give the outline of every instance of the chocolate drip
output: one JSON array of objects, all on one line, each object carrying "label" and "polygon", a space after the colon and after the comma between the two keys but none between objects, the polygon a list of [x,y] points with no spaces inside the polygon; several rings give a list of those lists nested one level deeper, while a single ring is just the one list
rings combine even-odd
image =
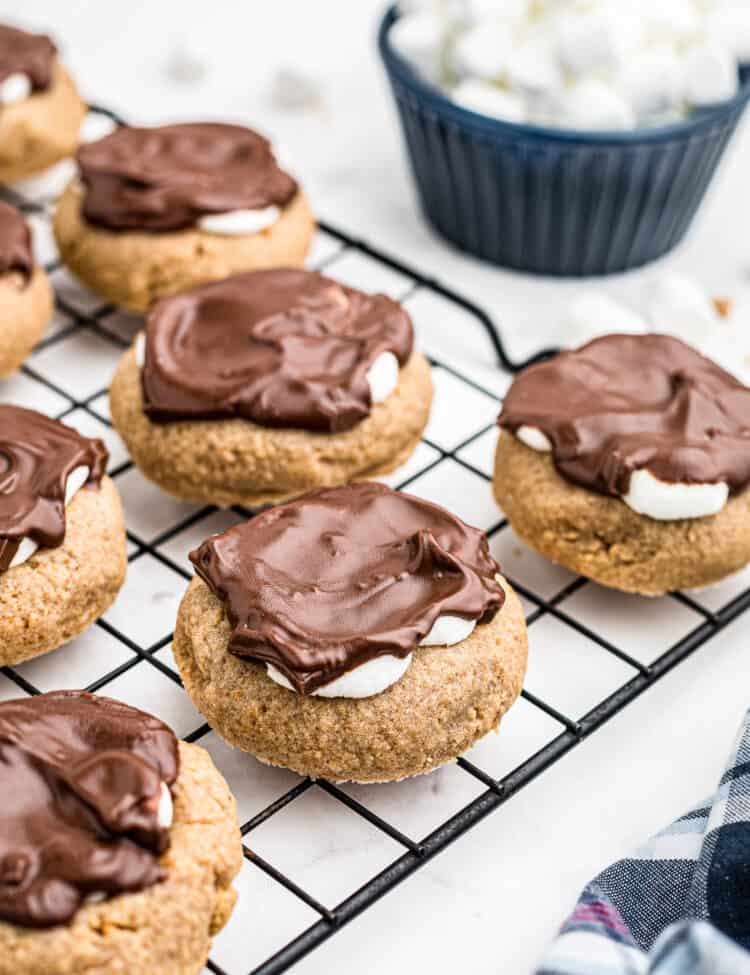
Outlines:
[{"label": "chocolate drip", "polygon": [[53,71],[57,50],[49,36],[33,34],[7,25],[0,25],[0,82],[17,73],[22,73],[29,77],[33,91],[42,91],[48,89],[52,83]]},{"label": "chocolate drip", "polygon": [[254,131],[238,126],[214,123],[204,123],[145,128],[124,126],[102,139],[80,147],[77,157],[85,190],[83,213],[88,222],[114,230],[173,231],[195,226],[201,216],[243,209],[261,209],[272,205],[283,207],[291,201],[298,189],[296,182],[278,166],[269,141]]},{"label": "chocolate drip", "polygon": [[146,331],[145,365],[142,375],[145,414],[158,423],[177,420],[243,417],[267,427],[293,427],[331,432],[349,429],[370,414],[371,400],[367,371],[381,352],[393,352],[402,366],[408,361],[413,345],[413,329],[408,315],[397,303],[383,295],[368,296],[308,270],[281,269],[240,274],[158,302],[149,316]]},{"label": "chocolate drip", "polygon": [[110,699],[76,691],[63,691],[0,703],[0,782],[4,799],[0,805],[0,919],[20,926],[43,928],[70,921],[88,894],[114,895],[141,890],[164,879],[165,874],[157,858],[169,845],[169,833],[157,820],[163,782],[172,787],[178,775],[178,743],[172,731],[155,717]]},{"label": "chocolate drip", "polygon": [[605,495],[620,496],[628,492],[632,472],[643,468],[665,483],[727,483],[733,493],[744,490],[750,482],[750,390],[721,368],[678,339],[662,335],[610,335],[522,371],[507,394],[499,420],[500,426],[514,433],[523,425],[541,430],[551,442],[554,462],[559,472],[573,482]]},{"label": "chocolate drip", "polygon": [[85,438],[70,428],[37,412],[9,405],[0,405],[0,574],[8,569],[23,538],[28,537],[41,546],[56,547],[63,543],[65,534],[65,494],[67,478],[77,467],[89,468],[88,486],[98,487],[106,468],[108,453],[101,440]]},{"label": "chocolate drip", "polygon": [[34,263],[31,233],[24,217],[18,210],[4,202],[0,201],[0,274],[16,271],[24,275],[28,281],[33,271]]},{"label": "chocolate drip", "polygon": [[228,650],[240,658],[276,666],[301,694],[306,694],[382,654],[405,657],[416,648],[440,616],[449,614],[482,622],[489,622],[503,605],[504,592],[496,577],[499,569],[489,552],[486,536],[438,506],[376,483],[363,483],[313,492],[295,501],[261,513],[249,521],[207,541],[189,555],[199,574],[223,603],[232,629]]}]

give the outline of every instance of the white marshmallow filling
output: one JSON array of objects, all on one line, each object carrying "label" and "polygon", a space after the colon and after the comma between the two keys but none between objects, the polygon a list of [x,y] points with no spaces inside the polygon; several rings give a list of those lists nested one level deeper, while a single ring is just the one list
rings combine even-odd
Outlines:
[{"label": "white marshmallow filling", "polygon": [[256,234],[274,225],[280,219],[282,211],[279,207],[273,205],[258,209],[242,209],[203,216],[199,219],[197,224],[200,230],[222,236],[247,236]]},{"label": "white marshmallow filling", "polygon": [[[397,357],[391,352],[384,352],[379,355],[367,371],[367,379],[370,387],[371,403],[376,404],[384,401],[397,389],[400,373],[400,367]],[[145,336],[142,331],[135,339],[135,358],[138,368],[143,369],[145,362]]]},{"label": "white marshmallow filling", "polygon": [[32,94],[32,86],[30,78],[24,73],[17,72],[6,77],[0,84],[0,106],[7,106],[16,104],[27,99]]},{"label": "white marshmallow filling", "polygon": [[[639,469],[631,474],[628,492],[620,496],[622,501],[635,512],[659,521],[669,521],[707,517],[722,511],[729,497],[729,486],[724,482],[704,484],[696,483],[676,483],[662,481],[646,469]],[[537,427],[522,426],[515,431],[516,438],[532,449],[539,452],[551,452],[552,445],[548,437]]]},{"label": "white marshmallow filling", "polygon": [[[66,508],[80,489],[85,485],[90,475],[90,470],[86,465],[74,469],[66,479],[65,502]],[[8,570],[25,563],[38,550],[39,546],[35,541],[25,536],[20,542],[15,554],[9,565]]]},{"label": "white marshmallow filling", "polygon": [[[389,654],[372,659],[313,691],[311,696],[330,698],[340,697],[354,699],[362,699],[380,694],[403,677],[409,669],[413,654],[402,658]],[[476,621],[450,615],[445,615],[438,618],[430,631],[420,642],[419,647],[436,646],[452,646],[468,638],[475,629]],[[271,664],[266,664],[267,674],[270,679],[289,690],[296,690],[287,678]]]}]

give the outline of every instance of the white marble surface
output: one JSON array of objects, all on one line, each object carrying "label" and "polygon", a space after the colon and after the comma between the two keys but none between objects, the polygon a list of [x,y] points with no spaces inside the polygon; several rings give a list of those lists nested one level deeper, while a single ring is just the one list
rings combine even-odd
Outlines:
[{"label": "white marble surface", "polygon": [[[493,311],[518,350],[554,342],[558,305],[578,286],[507,273],[464,258],[432,236],[418,216],[373,39],[380,3],[367,0],[255,3],[132,0],[128,2],[17,0],[0,4],[0,17],[51,30],[58,37],[86,95],[143,122],[213,116],[254,123],[284,143],[321,216],[353,230],[471,295]],[[750,665],[746,623],[740,620],[518,796],[298,966],[307,975],[347,969],[365,975],[394,972],[528,973],[587,878],[671,819],[713,787],[749,697]],[[276,859],[328,904],[392,859],[399,850],[357,820],[326,837],[328,799],[317,792],[304,798],[311,840],[299,843],[299,826],[263,827],[253,841],[262,855]],[[739,322],[750,305],[749,255],[750,195],[745,191],[749,130],[733,148],[688,242],[671,261],[703,280],[713,293],[735,298]],[[696,624],[675,605],[611,596],[589,586],[569,603],[641,659],[649,659]],[[217,942],[217,962],[235,965],[246,941],[257,964],[285,936],[297,934],[314,917],[269,880],[247,867],[240,882],[248,892],[228,933]],[[534,626],[529,688],[554,697],[558,689],[573,712],[622,679],[620,671],[593,674],[561,624],[546,619]],[[358,792],[408,830],[436,823],[475,795],[455,769],[416,783]],[[157,640],[169,627],[183,582],[146,555],[109,617],[133,620],[134,609],[151,600],[151,610],[139,619],[144,643]],[[479,746],[479,756],[496,775],[528,744],[542,744],[551,733],[520,706],[507,721],[506,736]],[[154,706],[184,734],[200,722],[166,678],[136,688],[128,671],[111,693]],[[256,810],[295,779],[248,764],[216,742],[214,749],[238,790],[246,777],[245,807]],[[147,505],[163,503],[130,473],[121,485],[134,532],[145,539],[176,513]],[[279,71],[293,71],[314,79],[320,96],[305,112],[280,109],[271,92]],[[514,574],[550,594],[564,584],[565,578],[500,536]],[[21,375],[3,394],[58,413],[65,401]],[[414,484],[430,496],[462,498],[459,469],[443,465],[441,477],[425,475]],[[45,665],[27,664],[26,674],[50,687],[77,680],[54,654]],[[649,270],[611,281],[612,292],[636,302]],[[186,53],[207,70],[195,84],[172,80]],[[97,343],[82,351],[71,338],[71,364],[83,351],[109,370],[113,351]],[[491,452],[489,437],[466,448],[468,460],[482,467]],[[97,668],[81,642],[76,651],[84,682]],[[492,520],[491,501],[481,496],[474,511],[476,521]],[[425,302],[423,342],[440,332]],[[460,415],[438,435],[462,441]],[[732,582],[718,596],[712,591],[702,597],[708,606],[727,599]],[[440,408],[451,417],[449,378]],[[123,650],[113,646],[111,663],[119,663]],[[574,667],[581,666],[582,681],[569,679]],[[42,351],[35,365],[42,373],[47,364]],[[86,376],[65,378],[77,389]],[[189,540],[171,554],[181,559]],[[12,693],[0,677],[0,696]]]}]

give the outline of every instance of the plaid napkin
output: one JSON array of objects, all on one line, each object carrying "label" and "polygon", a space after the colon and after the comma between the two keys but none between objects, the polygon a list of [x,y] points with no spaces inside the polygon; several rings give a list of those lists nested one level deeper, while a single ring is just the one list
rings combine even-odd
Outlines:
[{"label": "plaid napkin", "polygon": [[750,913],[750,714],[749,710],[727,768],[714,795],[660,833],[630,857],[613,864],[592,881],[583,892],[577,906],[546,955],[537,975],[746,975],[750,975]]}]

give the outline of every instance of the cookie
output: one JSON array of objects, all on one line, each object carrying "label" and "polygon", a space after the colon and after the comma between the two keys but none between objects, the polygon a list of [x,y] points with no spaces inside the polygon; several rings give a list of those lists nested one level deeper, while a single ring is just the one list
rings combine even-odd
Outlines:
[{"label": "cookie", "polygon": [[73,153],[78,146],[80,128],[86,109],[70,76],[58,60],[55,46],[47,36],[31,34],[5,25],[0,25],[0,182],[11,183],[37,174]]},{"label": "cookie", "polygon": [[53,295],[50,283],[43,269],[35,265],[30,231],[22,213],[0,200],[0,378],[15,371],[27,357],[44,333],[53,313]]},{"label": "cookie", "polygon": [[520,692],[526,664],[527,642],[523,609],[489,554],[486,536],[437,506],[378,484],[363,483],[316,492],[265,513],[205,542],[191,557],[198,571],[179,608],[173,651],[189,695],[221,737],[267,763],[335,781],[384,782],[424,773],[458,757],[498,724]]},{"label": "cookie", "polygon": [[101,441],[84,438],[66,426],[32,411],[0,404],[0,665],[15,664],[55,649],[82,632],[110,606],[124,582],[127,562],[125,530],[119,496],[113,482],[104,473],[108,454]]},{"label": "cookie", "polygon": [[150,715],[110,699],[69,690],[0,704],[0,739],[3,757],[0,776],[5,794],[19,797],[0,810],[0,862],[15,866],[14,884],[0,889],[0,975],[77,975],[88,971],[104,975],[198,975],[203,968],[213,937],[228,921],[237,895],[231,885],[243,862],[235,799],[204,749],[177,741],[169,728]]},{"label": "cookie", "polygon": [[404,462],[416,446],[428,419],[433,391],[428,362],[413,349],[413,327],[405,310],[383,295],[369,296],[310,271],[279,269],[234,276],[159,302],[148,316],[145,335],[122,357],[109,392],[112,419],[139,469],[171,495],[194,502],[256,507],[298,495],[309,489],[387,473]]},{"label": "cookie", "polygon": [[750,563],[750,390],[706,357],[675,338],[659,335],[612,335],[525,370],[515,379],[503,405],[494,474],[494,495],[517,534],[533,548],[554,561],[601,584],[623,591],[653,596],[673,590],[709,586]]},{"label": "cookie", "polygon": [[103,139],[82,147],[77,156],[81,177],[69,186],[58,203],[53,226],[62,260],[92,290],[113,303],[135,311],[146,311],[156,300],[240,271],[303,264],[316,226],[307,199],[298,184],[278,166],[269,142],[254,131],[237,126],[214,124],[185,124],[149,129],[123,127]]}]

